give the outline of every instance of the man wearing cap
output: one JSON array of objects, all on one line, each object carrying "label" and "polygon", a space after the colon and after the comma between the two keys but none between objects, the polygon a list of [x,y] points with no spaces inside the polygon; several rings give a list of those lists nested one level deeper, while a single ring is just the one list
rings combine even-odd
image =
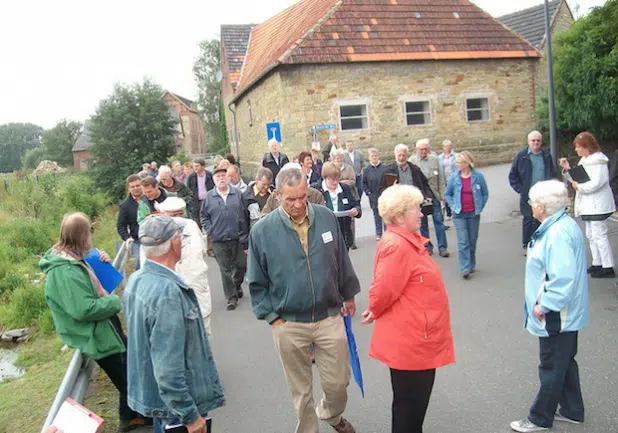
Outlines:
[{"label": "man wearing cap", "polygon": [[210,235],[216,260],[219,266],[228,310],[235,310],[239,299],[243,296],[242,284],[246,268],[246,254],[248,239],[248,230],[244,216],[244,204],[241,192],[236,188],[230,186],[227,174],[227,169],[220,165],[215,169],[213,176],[216,187],[208,191],[202,204],[201,215],[201,221],[203,230]]},{"label": "man wearing cap", "polygon": [[165,424],[184,424],[190,432],[207,433],[204,417],[211,411],[224,405],[223,391],[200,314],[200,309],[195,293],[174,269],[181,257],[182,251],[181,229],[175,221],[167,215],[155,214],[147,217],[140,225],[139,239],[147,259],[142,268],[130,277],[123,299],[125,315],[128,331],[127,367],[128,377],[128,403],[132,409],[148,417],[154,417],[154,433],[163,433]]},{"label": "man wearing cap", "polygon": [[273,182],[280,170],[286,163],[290,162],[288,158],[285,154],[279,152],[279,148],[280,144],[275,138],[271,138],[268,143],[269,152],[264,155],[262,162],[262,166],[270,169],[273,174]]},{"label": "man wearing cap", "polygon": [[182,251],[180,260],[176,265],[175,270],[182,276],[185,281],[194,291],[198,301],[204,325],[209,341],[212,341],[212,333],[210,323],[210,317],[212,309],[211,297],[207,272],[208,268],[205,259],[206,249],[203,237],[199,228],[196,222],[183,216],[186,208],[186,203],[183,199],[176,197],[169,197],[159,205],[159,211],[173,218],[181,229]]}]

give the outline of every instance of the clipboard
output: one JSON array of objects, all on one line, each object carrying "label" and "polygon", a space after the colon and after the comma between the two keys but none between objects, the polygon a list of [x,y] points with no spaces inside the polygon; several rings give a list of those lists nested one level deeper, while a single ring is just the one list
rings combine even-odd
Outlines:
[{"label": "clipboard", "polygon": [[105,421],[103,419],[80,404],[68,397],[60,408],[52,423],[52,425],[60,429],[65,433],[97,433]]},{"label": "clipboard", "polygon": [[396,174],[388,173],[385,174],[385,179],[387,187],[393,186],[398,179],[400,177]]},{"label": "clipboard", "polygon": [[94,248],[84,259],[90,266],[99,280],[104,289],[111,294],[121,281],[123,278],[122,274],[115,269],[111,263],[102,262],[100,259],[100,253],[98,249]]},{"label": "clipboard", "polygon": [[568,170],[568,173],[572,179],[574,181],[578,183],[583,183],[587,182],[591,180],[588,174],[585,169],[582,165],[578,165]]}]

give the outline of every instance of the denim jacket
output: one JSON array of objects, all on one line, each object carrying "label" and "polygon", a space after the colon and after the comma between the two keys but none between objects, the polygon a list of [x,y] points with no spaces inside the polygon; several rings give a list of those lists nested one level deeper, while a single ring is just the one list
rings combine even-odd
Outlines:
[{"label": "denim jacket", "polygon": [[[471,186],[473,191],[473,195],[475,210],[475,215],[480,215],[488,199],[488,188],[484,176],[479,172],[475,170],[472,170],[471,181]],[[451,175],[448,181],[445,194],[445,198],[449,206],[455,214],[461,213],[461,200],[462,182],[460,172],[458,171]]]},{"label": "denim jacket", "polygon": [[225,405],[222,388],[205,331],[196,295],[177,273],[155,262],[147,261],[142,268],[130,277],[123,299],[128,333],[127,365],[128,375],[128,403],[132,409],[148,417],[163,418],[179,418],[183,424],[188,424],[212,410]]}]

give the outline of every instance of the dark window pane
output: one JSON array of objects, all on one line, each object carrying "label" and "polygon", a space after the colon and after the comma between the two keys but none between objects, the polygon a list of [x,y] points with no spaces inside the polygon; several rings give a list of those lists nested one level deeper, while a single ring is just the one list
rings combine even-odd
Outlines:
[{"label": "dark window pane", "polygon": [[486,120],[483,115],[483,111],[479,110],[471,110],[473,111],[468,111],[468,116],[467,114],[468,121],[473,121]]},{"label": "dark window pane", "polygon": [[481,99],[468,99],[467,102],[467,108],[468,110],[473,109],[478,109],[482,108],[482,104]]},{"label": "dark window pane", "polygon": [[425,106],[427,103],[422,101],[420,102],[406,102],[406,113],[415,113],[419,112],[428,111]]},{"label": "dark window pane", "polygon": [[422,125],[428,123],[425,119],[427,117],[423,114],[408,114],[407,117],[407,125]]},{"label": "dark window pane", "polygon": [[357,116],[361,116],[364,114],[363,111],[364,106],[358,105],[354,105],[356,106],[341,106],[340,109],[341,117]]},{"label": "dark window pane", "polygon": [[343,118],[341,121],[342,130],[358,129],[362,129],[365,127],[364,124],[364,120],[366,119],[360,118],[348,119]]}]

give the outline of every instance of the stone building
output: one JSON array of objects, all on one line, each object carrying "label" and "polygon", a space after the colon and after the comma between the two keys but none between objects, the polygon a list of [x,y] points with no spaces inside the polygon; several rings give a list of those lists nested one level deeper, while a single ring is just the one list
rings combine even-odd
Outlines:
[{"label": "stone building", "polygon": [[[234,119],[238,136],[239,157],[244,166],[256,167],[267,149],[266,123],[279,122],[281,126],[282,150],[290,156],[310,147],[313,139],[310,131],[315,125],[334,124],[341,141],[353,139],[361,150],[373,147],[380,149],[385,160],[391,159],[394,145],[401,142],[412,145],[419,138],[429,137],[436,148],[446,138],[453,141],[456,150],[471,149],[483,163],[509,160],[525,142],[526,133],[534,126],[535,84],[537,64],[542,56],[531,44],[467,0],[405,0],[376,0],[369,3],[362,0],[302,0],[260,25],[242,27],[242,34],[233,39],[236,45],[230,46],[230,26],[222,26],[223,91],[230,137],[234,139]],[[327,132],[319,136],[323,145],[327,139]]]},{"label": "stone building", "polygon": [[89,152],[89,148],[91,141],[89,129],[89,119],[84,122],[83,130],[81,134],[76,141],[72,149],[74,166],[74,169],[81,170],[85,170],[90,168],[93,155]]}]

